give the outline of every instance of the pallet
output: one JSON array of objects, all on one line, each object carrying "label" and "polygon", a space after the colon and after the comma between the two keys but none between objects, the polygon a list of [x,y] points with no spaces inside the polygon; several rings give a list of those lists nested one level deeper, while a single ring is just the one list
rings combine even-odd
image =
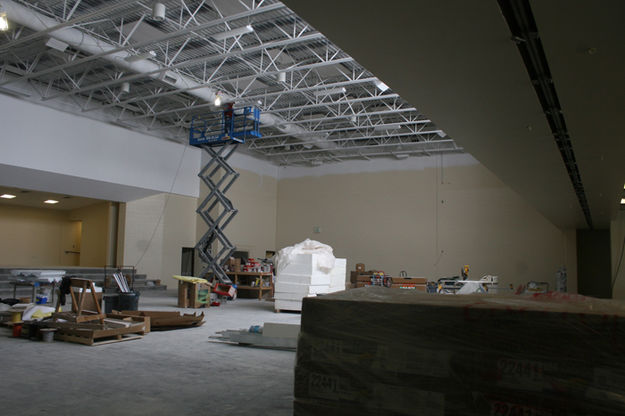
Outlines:
[{"label": "pallet", "polygon": [[52,322],[48,323],[48,327],[57,329],[54,339],[58,340],[78,343],[91,346],[100,345],[142,338],[146,331],[146,326],[145,322],[135,322],[106,318],[102,324],[88,323]]},{"label": "pallet", "polygon": [[56,333],[54,339],[57,340],[78,343],[90,346],[95,346],[126,341],[140,339],[144,337],[141,335],[123,334],[108,338],[103,338],[98,341],[96,339],[87,337],[66,334],[60,333]]}]

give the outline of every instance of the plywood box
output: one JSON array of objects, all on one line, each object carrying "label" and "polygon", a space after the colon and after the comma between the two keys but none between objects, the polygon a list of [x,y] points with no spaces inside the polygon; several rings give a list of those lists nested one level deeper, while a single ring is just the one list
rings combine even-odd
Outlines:
[{"label": "plywood box", "polygon": [[592,415],[613,416],[625,414],[625,303],[571,296],[519,296],[477,295],[447,296],[426,294],[413,290],[397,290],[380,287],[365,287],[344,292],[304,299],[295,373],[295,415],[399,415],[422,414],[442,416],[523,415]]}]

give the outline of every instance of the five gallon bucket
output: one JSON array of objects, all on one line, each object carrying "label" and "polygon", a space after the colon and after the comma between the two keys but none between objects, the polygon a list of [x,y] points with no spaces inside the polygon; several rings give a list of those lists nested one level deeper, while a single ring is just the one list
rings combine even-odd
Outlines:
[{"label": "five gallon bucket", "polygon": [[56,330],[55,328],[41,328],[39,331],[42,337],[42,341],[45,342],[52,342],[54,338],[54,334]]}]

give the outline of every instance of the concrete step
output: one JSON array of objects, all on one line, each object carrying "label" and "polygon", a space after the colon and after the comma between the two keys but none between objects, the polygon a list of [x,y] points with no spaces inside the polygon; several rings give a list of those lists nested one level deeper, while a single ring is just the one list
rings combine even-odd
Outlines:
[{"label": "concrete step", "polygon": [[[0,267],[0,298],[6,298],[13,297],[13,287],[10,282],[15,278],[11,274],[11,270],[19,269],[20,270],[63,270],[69,275],[91,280],[98,286],[103,286],[105,278],[105,268],[63,267],[27,268],[29,267],[14,268]],[[167,290],[166,285],[157,284],[157,281],[148,279],[147,275],[139,273],[134,275],[134,281],[132,285],[134,289],[139,291],[154,290]],[[18,286],[16,293],[16,297],[29,297],[33,291],[30,287]],[[126,275],[132,275],[133,269],[123,268],[122,273]],[[106,275],[111,275],[115,270],[112,268],[106,268]]]}]

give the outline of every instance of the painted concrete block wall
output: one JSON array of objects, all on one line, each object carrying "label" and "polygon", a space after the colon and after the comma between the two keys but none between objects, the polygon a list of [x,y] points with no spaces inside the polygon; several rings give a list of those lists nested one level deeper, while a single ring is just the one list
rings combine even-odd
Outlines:
[{"label": "painted concrete block wall", "polygon": [[67,264],[63,261],[61,242],[64,224],[70,227],[66,212],[57,210],[51,210],[23,207],[0,206],[0,228],[1,232],[0,245],[0,265],[4,266],[33,267],[58,266]]},{"label": "painted concrete block wall", "polygon": [[123,239],[123,264],[136,266],[139,274],[147,274],[149,279],[159,279],[170,288],[177,288],[177,283],[171,276],[181,272],[181,257],[182,247],[191,247],[195,245],[195,231],[197,198],[188,197],[170,194],[159,194],[151,197],[144,198],[126,203],[124,208],[120,210],[120,215],[124,216],[122,223],[124,224]]},{"label": "painted concrete block wall", "polygon": [[[225,230],[226,235],[238,250],[248,251],[250,256],[256,258],[264,258],[266,250],[276,250],[276,229],[277,195],[278,183],[275,177],[256,173],[242,169],[237,169],[240,175],[237,180],[226,194],[233,204],[239,211]],[[197,242],[207,230],[206,223],[198,215],[197,222]],[[208,193],[208,188],[202,183],[198,205]]]},{"label": "painted concrete block wall", "polygon": [[[466,155],[463,163],[446,163],[444,158],[436,157],[421,161],[417,169],[398,171],[379,171],[311,176],[303,176],[301,169],[290,179],[288,170],[278,184],[277,248],[312,238],[333,246],[338,257],[347,257],[350,270],[359,262],[394,275],[405,269],[410,275],[434,278],[458,275],[462,265],[470,264],[472,279],[487,274],[498,275],[503,283],[517,285],[533,280],[549,282],[553,289],[558,266],[567,265],[571,291],[575,291],[575,232],[559,230],[481,165]],[[314,226],[320,227],[321,233],[313,234]]]},{"label": "painted concrete block wall", "polygon": [[[0,265],[7,266],[34,267],[82,266],[87,267],[103,267],[106,260],[109,202],[105,202],[70,211],[38,208],[0,206],[0,229],[2,233],[0,240]],[[64,252],[66,251],[80,251],[80,255]]]},{"label": "painted concrete block wall", "polygon": [[104,202],[73,210],[68,214],[71,221],[82,221],[80,266],[85,267],[103,267],[107,262],[107,251],[109,243],[109,211],[111,207],[111,202]]},{"label": "painted concrete block wall", "polygon": [[[198,197],[198,173],[200,161],[200,151],[195,148],[149,136],[105,123],[40,106],[0,94],[0,120],[3,130],[0,140],[0,164],[3,168],[0,183],[9,186],[26,187],[25,178],[33,173],[37,176],[28,182],[36,189],[38,176],[44,179],[46,175],[55,175],[54,192],[104,199],[124,201],[132,198],[133,193],[143,196],[160,192],[172,192],[177,194]],[[98,183],[97,187],[89,186],[91,181]],[[121,197],[115,198],[115,190]],[[97,194],[100,189],[106,194]]]},{"label": "painted concrete block wall", "polygon": [[166,194],[160,194],[125,203],[125,224],[123,265],[138,267],[138,273],[147,274],[149,279],[162,279],[161,258],[163,247],[163,225],[161,216],[164,208]]}]

